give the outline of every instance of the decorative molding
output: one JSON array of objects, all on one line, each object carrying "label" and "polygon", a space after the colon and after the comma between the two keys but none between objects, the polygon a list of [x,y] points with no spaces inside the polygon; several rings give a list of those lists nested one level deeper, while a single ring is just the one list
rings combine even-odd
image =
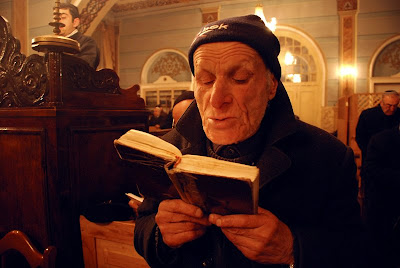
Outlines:
[{"label": "decorative molding", "polygon": [[343,49],[343,63],[346,64],[353,64],[355,59],[354,47],[354,31],[355,33],[354,26],[354,19],[356,19],[352,16],[347,16],[343,18],[343,43],[342,41]]},{"label": "decorative molding", "polygon": [[[340,19],[340,67],[355,67],[357,62],[357,56],[356,58],[357,50],[357,22],[358,4],[358,0],[337,0],[337,6],[338,12]],[[349,75],[345,75],[340,78],[340,90],[339,97],[348,96],[354,93],[356,85],[355,84],[356,81],[354,76]]]},{"label": "decorative molding", "polygon": [[11,29],[9,24],[4,18],[0,16],[0,107],[21,107],[38,106],[43,104],[48,93],[47,83],[48,77],[44,57],[34,54],[27,57],[20,52],[20,42],[11,33]]},{"label": "decorative molding", "polygon": [[156,7],[161,7],[169,5],[178,4],[182,3],[195,2],[200,1],[198,0],[145,0],[136,2],[131,3],[121,4],[116,4],[112,7],[112,11],[116,13],[132,11],[151,8]]},{"label": "decorative molding", "polygon": [[80,59],[73,56],[67,55],[63,55],[62,61],[63,77],[63,88],[66,90],[76,91],[95,92],[99,93],[120,94],[119,78],[117,74],[113,70],[109,69],[103,69],[96,71],[87,64],[87,63]]},{"label": "decorative molding", "polygon": [[151,70],[152,73],[156,73],[160,75],[160,76],[164,76],[166,75],[172,77],[174,77],[178,75],[182,72],[187,71],[187,63],[184,58],[177,54],[167,53],[166,54],[159,58],[155,63]]},{"label": "decorative molding", "polygon": [[385,51],[378,57],[378,62],[385,64],[389,66],[394,69],[400,70],[400,42],[393,42],[395,43],[389,45]]},{"label": "decorative molding", "polygon": [[218,6],[219,7],[206,8],[202,8],[202,21],[203,25],[207,24],[211,22],[216,21],[219,19],[219,15],[220,7]]},{"label": "decorative molding", "polygon": [[85,33],[89,28],[94,19],[98,16],[98,14],[108,1],[109,0],[90,0],[86,6],[87,7],[83,8],[80,14],[80,24],[78,28],[80,32]]},{"label": "decorative molding", "polygon": [[337,0],[337,5],[338,11],[346,11],[357,10],[358,8],[358,0]]}]

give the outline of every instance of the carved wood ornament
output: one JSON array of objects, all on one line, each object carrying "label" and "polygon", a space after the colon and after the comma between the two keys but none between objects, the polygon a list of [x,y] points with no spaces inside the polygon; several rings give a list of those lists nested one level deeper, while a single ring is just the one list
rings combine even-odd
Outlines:
[{"label": "carved wood ornament", "polygon": [[0,17],[0,107],[11,107],[38,106],[44,104],[47,93],[48,93],[47,84],[48,79],[45,62],[43,57],[36,54],[31,55],[27,57],[20,52],[20,42],[11,33],[11,29],[8,22],[2,17]]}]

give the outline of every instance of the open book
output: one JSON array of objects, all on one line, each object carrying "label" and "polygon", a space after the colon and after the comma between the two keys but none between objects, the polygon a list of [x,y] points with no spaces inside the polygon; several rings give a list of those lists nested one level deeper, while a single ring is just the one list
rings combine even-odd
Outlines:
[{"label": "open book", "polygon": [[[252,214],[257,213],[259,184],[259,171],[257,167],[217,159],[205,156],[182,154],[179,149],[170,143],[148,133],[132,129],[113,142],[121,159],[129,161],[139,168],[135,175],[143,178],[137,182],[142,194],[146,197],[167,198],[177,198],[176,192],[182,200],[188,203],[193,204],[203,209],[206,213],[229,214]],[[146,188],[145,193],[141,188]]]}]

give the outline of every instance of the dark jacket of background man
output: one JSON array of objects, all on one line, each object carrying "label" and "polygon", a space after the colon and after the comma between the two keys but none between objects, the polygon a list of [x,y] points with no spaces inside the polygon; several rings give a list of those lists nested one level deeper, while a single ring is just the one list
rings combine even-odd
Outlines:
[{"label": "dark jacket of background man", "polygon": [[368,187],[365,194],[369,197],[365,200],[365,216],[367,225],[377,249],[379,254],[379,259],[383,262],[381,267],[399,267],[400,263],[400,186],[400,130],[398,125],[391,129],[385,130],[373,136],[370,141],[368,147],[367,157],[364,163],[365,175],[369,183]]},{"label": "dark jacket of background man", "polygon": [[[370,139],[372,136],[386,129],[390,129],[400,123],[400,110],[396,108],[398,104],[399,97],[395,97],[398,93],[390,91],[383,93],[382,100],[380,104],[375,107],[363,110],[359,117],[356,129],[356,141],[362,153],[362,159],[366,158],[367,147]],[[393,99],[391,98],[397,99],[397,103],[396,107],[390,107],[394,110],[392,112],[384,107],[386,99]]]}]

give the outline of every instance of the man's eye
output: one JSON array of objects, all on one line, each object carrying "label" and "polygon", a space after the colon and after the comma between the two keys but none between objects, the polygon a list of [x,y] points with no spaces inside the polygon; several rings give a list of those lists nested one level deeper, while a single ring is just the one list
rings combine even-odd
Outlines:
[{"label": "man's eye", "polygon": [[246,78],[233,78],[234,81],[239,84],[244,84],[249,80]]},{"label": "man's eye", "polygon": [[213,84],[214,80],[205,80],[201,82],[206,85],[210,85]]},{"label": "man's eye", "polygon": [[205,76],[207,77],[201,77],[199,80],[200,83],[205,85],[209,85],[213,84],[214,80],[214,78],[210,76]]}]

